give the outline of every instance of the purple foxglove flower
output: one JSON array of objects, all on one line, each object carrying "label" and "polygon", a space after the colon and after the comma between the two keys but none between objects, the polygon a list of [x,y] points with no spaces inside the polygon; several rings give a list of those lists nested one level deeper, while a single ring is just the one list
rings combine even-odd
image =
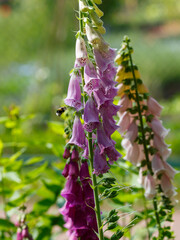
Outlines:
[{"label": "purple foxglove flower", "polygon": [[73,107],[78,111],[80,110],[82,106],[81,101],[81,90],[80,86],[81,78],[80,76],[76,75],[73,73],[71,76],[69,84],[67,98],[64,100],[65,104],[71,107]]},{"label": "purple foxglove flower", "polygon": [[64,153],[63,152],[63,157],[64,159],[68,159],[70,156],[70,149],[66,147]]},{"label": "purple foxglove flower", "polygon": [[129,127],[124,137],[128,139],[129,141],[133,143],[137,137],[138,135],[138,127],[136,123],[135,122],[134,120],[129,126]]},{"label": "purple foxglove flower", "polygon": [[110,168],[107,163],[105,154],[101,154],[100,151],[99,147],[96,147],[95,151],[94,152],[94,171],[93,173],[97,175],[103,174],[107,172]]},{"label": "purple foxglove flower", "polygon": [[87,57],[87,52],[85,42],[83,38],[79,36],[76,41],[76,59],[80,67],[84,67],[86,63]]},{"label": "purple foxglove flower", "polygon": [[83,149],[85,149],[86,145],[85,139],[85,135],[83,127],[80,120],[76,115],[75,117],[73,127],[72,136],[68,144],[73,144],[78,146]]},{"label": "purple foxglove flower", "polygon": [[116,115],[119,110],[120,107],[116,105],[113,104],[112,101],[109,100],[107,101],[102,105],[101,105],[100,109],[99,109],[102,116],[107,115],[109,116],[107,117],[111,117],[115,115]]},{"label": "purple foxglove flower", "polygon": [[149,199],[155,198],[154,197],[156,193],[156,189],[155,188],[156,186],[154,178],[149,173],[146,177],[145,175],[144,185],[145,193],[145,197]]},{"label": "purple foxglove flower", "polygon": [[120,107],[119,112],[122,113],[128,109],[126,108],[131,108],[132,106],[132,102],[126,94],[121,98],[121,99],[118,104]]},{"label": "purple foxglove flower", "polygon": [[64,169],[62,173],[63,176],[66,177],[71,176],[78,177],[79,175],[79,171],[78,164],[77,162],[73,162],[71,159],[70,163],[66,164]]},{"label": "purple foxglove flower", "polygon": [[102,105],[107,101],[109,100],[109,99],[105,97],[105,94],[104,89],[100,88],[99,89],[94,91],[93,94],[94,94],[94,98],[98,107],[98,110],[101,106]]},{"label": "purple foxglove flower", "polygon": [[113,62],[116,54],[116,50],[111,48],[109,48],[108,51],[99,51],[98,49],[94,49],[94,52],[95,60],[97,64],[97,65],[101,71],[102,72],[104,72],[107,68],[109,64]]},{"label": "purple foxglove flower", "polygon": [[174,186],[173,186],[171,181],[169,177],[164,173],[161,178],[161,187],[163,191],[165,196],[169,198],[170,198],[176,195],[175,189]]},{"label": "purple foxglove flower", "polygon": [[165,172],[165,168],[164,167],[163,162],[159,156],[157,155],[159,154],[155,154],[153,157],[151,164],[152,164],[152,169],[155,175],[157,176],[162,173]]},{"label": "purple foxglove flower", "polygon": [[84,119],[85,123],[84,125],[84,129],[89,132],[92,132],[92,130],[96,129],[99,123],[99,116],[98,111],[94,102],[92,98],[89,98],[87,102],[86,103],[84,110]]},{"label": "purple foxglove flower", "polygon": [[23,240],[22,232],[21,229],[18,229],[17,232],[17,240]]},{"label": "purple foxglove flower", "polygon": [[169,132],[169,130],[164,128],[162,125],[162,121],[159,120],[155,118],[152,118],[154,119],[150,122],[152,123],[148,123],[154,132],[156,134],[160,137],[164,138]]},{"label": "purple foxglove flower", "polygon": [[29,238],[29,231],[27,225],[26,227],[22,229],[22,237],[25,238]]},{"label": "purple foxglove flower", "polygon": [[82,155],[83,158],[88,159],[89,159],[89,150],[88,145],[88,141],[86,138],[86,146]]},{"label": "purple foxglove flower", "polygon": [[120,127],[115,124],[116,123],[114,119],[112,117],[108,117],[110,116],[104,114],[103,116],[102,114],[103,123],[103,127],[105,131],[105,132],[109,138],[112,134],[113,133]]},{"label": "purple foxglove flower", "polygon": [[149,97],[147,101],[148,111],[152,112],[150,113],[152,114],[159,117],[163,108],[154,98],[150,97]]},{"label": "purple foxglove flower", "polygon": [[159,152],[163,159],[164,160],[166,160],[169,156],[171,153],[171,149],[167,147],[169,146],[164,142],[164,140],[162,138],[155,134],[153,140],[154,140],[153,144],[154,146]]},{"label": "purple foxglove flower", "polygon": [[100,149],[100,154],[104,153],[104,151],[105,149],[110,147],[114,145],[112,140],[107,136],[104,130],[101,125],[99,127],[98,125],[97,132],[97,139],[98,145]]},{"label": "purple foxglove flower", "polygon": [[123,134],[129,127],[131,122],[131,118],[129,113],[128,112],[124,112],[120,119],[118,124],[119,126],[118,132],[119,131],[122,136]]},{"label": "purple foxglove flower", "polygon": [[81,183],[83,180],[87,180],[90,181],[90,177],[89,173],[88,164],[87,162],[83,162],[81,165],[80,173],[80,177]]},{"label": "purple foxglove flower", "polygon": [[130,161],[133,165],[137,165],[139,161],[140,151],[139,147],[137,143],[132,143],[134,144],[129,144],[129,147],[128,145],[126,156],[125,155],[124,159]]},{"label": "purple foxglove flower", "polygon": [[99,68],[100,74],[103,80],[107,81],[107,83],[106,81],[107,85],[112,85],[112,86],[116,85],[116,81],[115,83],[114,78],[117,72],[117,67],[115,67],[114,63],[110,63],[109,65],[108,63],[107,69],[105,71],[101,72],[101,68],[100,70]]},{"label": "purple foxglove flower", "polygon": [[[117,94],[117,88],[115,87],[108,86],[110,87],[105,87],[105,97],[109,99],[113,99]],[[103,86],[105,85],[103,84],[102,84]]]},{"label": "purple foxglove flower", "polygon": [[116,161],[121,157],[123,156],[116,150],[114,146],[110,147],[105,149],[105,153],[108,157],[109,159],[109,163],[112,164],[113,164],[114,161]]},{"label": "purple foxglove flower", "polygon": [[166,162],[164,160],[163,163],[165,169],[166,175],[168,175],[169,178],[173,179],[175,175],[176,174],[180,172],[178,171],[177,171]]},{"label": "purple foxglove flower", "polygon": [[73,148],[71,155],[71,161],[78,161],[79,159],[79,154],[78,150],[74,149]]},{"label": "purple foxglove flower", "polygon": [[89,96],[91,96],[91,95],[94,90],[98,90],[100,86],[101,81],[97,75],[96,71],[93,64],[89,61],[88,61],[85,67],[84,76],[85,83],[84,90],[84,91],[88,93]]},{"label": "purple foxglove flower", "polygon": [[72,202],[82,203],[83,202],[82,197],[82,190],[79,182],[78,182],[76,177],[70,176],[72,177],[69,177],[67,181],[64,189],[62,190],[61,195],[63,197],[68,201],[71,203]]}]

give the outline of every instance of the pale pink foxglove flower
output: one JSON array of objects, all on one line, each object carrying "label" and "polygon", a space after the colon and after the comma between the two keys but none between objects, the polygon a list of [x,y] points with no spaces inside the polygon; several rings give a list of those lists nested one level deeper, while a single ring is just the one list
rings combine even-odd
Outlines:
[{"label": "pale pink foxglove flower", "polygon": [[150,113],[156,116],[160,117],[161,112],[163,108],[153,97],[149,97],[147,101],[148,111],[150,111]]},{"label": "pale pink foxglove flower", "polygon": [[176,195],[176,192],[174,186],[173,186],[171,181],[169,177],[164,173],[161,178],[161,187],[166,197],[170,198]]},{"label": "pale pink foxglove flower", "polygon": [[149,173],[147,176],[146,174],[144,181],[145,197],[149,199],[151,199],[155,197],[156,193],[156,186],[154,178]]},{"label": "pale pink foxglove flower", "polygon": [[122,113],[128,109],[126,108],[131,108],[132,106],[132,102],[127,95],[124,95],[120,100],[118,104],[120,107],[119,112]]},{"label": "pale pink foxglove flower", "polygon": [[159,156],[158,154],[155,154],[152,159],[151,165],[152,163],[152,169],[155,175],[157,176],[161,173],[165,172],[165,170],[163,162]]},{"label": "pale pink foxglove flower", "polygon": [[136,123],[135,122],[134,120],[129,126],[129,127],[124,137],[127,138],[132,144],[134,142],[138,135],[138,127]]},{"label": "pale pink foxglove flower", "polygon": [[132,143],[134,144],[129,144],[128,149],[127,147],[126,157],[125,155],[124,159],[130,161],[133,165],[137,165],[137,164],[139,160],[140,151],[139,147],[137,143]]},{"label": "pale pink foxglove flower", "polygon": [[169,156],[171,153],[171,149],[167,147],[169,147],[169,145],[168,145],[164,142],[163,138],[162,138],[155,134],[153,139],[153,143],[154,147],[158,150],[160,155],[162,156],[163,160],[166,160]]},{"label": "pale pink foxglove flower", "polygon": [[176,174],[180,172],[178,171],[177,171],[166,162],[164,160],[163,163],[166,173],[169,177],[169,178],[173,179],[175,175]]},{"label": "pale pink foxglove flower", "polygon": [[169,130],[164,128],[162,124],[162,121],[158,119],[154,118],[153,118],[151,122],[152,123],[149,123],[150,126],[155,133],[156,134],[160,137],[164,138],[165,137],[166,137],[169,132]]},{"label": "pale pink foxglove flower", "polygon": [[85,43],[84,39],[80,36],[78,36],[78,38],[76,40],[76,60],[77,62],[80,66],[81,67],[85,66],[87,58],[87,52]]},{"label": "pale pink foxglove flower", "polygon": [[120,119],[118,123],[119,128],[118,131],[120,132],[121,136],[128,128],[130,126],[131,120],[130,114],[128,112],[124,112]]}]

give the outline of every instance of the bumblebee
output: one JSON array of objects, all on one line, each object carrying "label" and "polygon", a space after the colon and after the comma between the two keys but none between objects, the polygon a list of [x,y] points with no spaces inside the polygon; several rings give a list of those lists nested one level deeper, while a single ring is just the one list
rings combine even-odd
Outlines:
[{"label": "bumblebee", "polygon": [[67,109],[66,107],[61,107],[57,109],[56,114],[56,115],[60,117]]}]

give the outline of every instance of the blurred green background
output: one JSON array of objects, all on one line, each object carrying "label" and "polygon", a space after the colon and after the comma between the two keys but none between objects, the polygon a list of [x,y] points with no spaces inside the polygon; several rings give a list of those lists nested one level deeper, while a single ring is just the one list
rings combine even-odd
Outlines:
[{"label": "blurred green background", "polygon": [[[32,153],[42,153],[46,154],[50,153],[45,143],[53,137],[53,141],[58,141],[63,143],[62,137],[53,136],[51,131],[49,132],[47,121],[59,121],[55,114],[56,110],[61,104],[63,97],[66,93],[69,79],[69,72],[73,66],[74,60],[74,55],[75,33],[78,28],[76,16],[77,4],[76,0],[67,1],[63,0],[0,0],[0,27],[1,31],[0,38],[0,116],[6,115],[7,110],[3,107],[8,107],[13,104],[20,106],[21,114],[34,114],[33,119],[24,125],[24,131],[15,137],[17,141],[26,141],[30,143],[27,152]],[[148,86],[152,95],[162,102],[165,107],[163,114],[164,123],[167,128],[171,128],[171,132],[167,138],[167,142],[172,144],[173,154],[172,153],[173,162],[178,164],[178,157],[180,154],[180,128],[179,124],[180,110],[180,56],[180,2],[176,0],[132,0],[111,0],[111,5],[108,0],[104,0],[100,7],[106,15],[102,18],[108,31],[104,38],[115,48],[119,48],[124,34],[129,35],[132,41],[134,49],[134,60],[139,67],[143,80]],[[0,131],[4,141],[8,140],[9,136],[7,132]]]}]

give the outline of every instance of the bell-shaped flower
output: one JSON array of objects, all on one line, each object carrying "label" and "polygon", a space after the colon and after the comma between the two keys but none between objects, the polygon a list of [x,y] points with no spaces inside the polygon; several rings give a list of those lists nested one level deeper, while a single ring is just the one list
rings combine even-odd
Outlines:
[{"label": "bell-shaped flower", "polygon": [[121,142],[122,147],[127,150],[127,149],[129,146],[130,144],[131,146],[131,143],[128,139],[124,138],[123,138]]},{"label": "bell-shaped flower", "polygon": [[161,177],[161,185],[162,191],[163,191],[165,196],[169,198],[174,197],[172,196],[176,195],[175,189],[174,186],[173,186],[171,181],[169,177],[164,173]]},{"label": "bell-shaped flower", "polygon": [[98,110],[101,106],[102,105],[107,101],[109,100],[109,99],[105,97],[105,93],[103,88],[100,88],[98,89],[93,92],[94,96],[94,98],[98,107]]},{"label": "bell-shaped flower", "polygon": [[155,154],[152,159],[151,166],[152,164],[152,169],[155,175],[157,176],[162,173],[165,172],[165,168],[164,167],[163,162],[158,154]]},{"label": "bell-shaped flower", "polygon": [[68,159],[70,156],[70,148],[68,147],[66,147],[64,153],[63,152],[63,157],[64,159]]},{"label": "bell-shaped flower", "polygon": [[71,107],[73,107],[78,111],[80,110],[82,106],[81,99],[81,92],[80,83],[81,79],[80,76],[76,75],[73,73],[71,76],[68,89],[67,98],[64,100],[65,104]]},{"label": "bell-shaped flower", "polygon": [[86,103],[84,110],[84,129],[89,132],[92,132],[92,130],[96,129],[99,123],[99,114],[97,109],[95,103],[92,98],[89,98],[87,102]]},{"label": "bell-shaped flower", "polygon": [[105,149],[105,153],[108,157],[109,159],[109,164],[113,164],[114,161],[116,161],[121,157],[123,156],[116,150],[114,146],[112,146]]},{"label": "bell-shaped flower", "polygon": [[79,147],[85,149],[86,145],[85,136],[84,130],[80,120],[76,115],[75,117],[73,127],[72,136],[69,142],[67,143],[70,144],[77,145]]},{"label": "bell-shaped flower", "polygon": [[154,147],[158,150],[159,154],[162,156],[163,160],[166,160],[169,156],[171,153],[171,149],[167,147],[169,147],[169,145],[168,145],[164,142],[163,138],[162,138],[155,134],[153,139],[153,143]]},{"label": "bell-shaped flower", "polygon": [[95,148],[94,155],[94,159],[93,163],[94,171],[93,173],[97,175],[103,174],[107,172],[109,169],[110,168],[107,163],[105,154],[101,154],[99,147],[98,146]]},{"label": "bell-shaped flower", "polygon": [[152,112],[150,113],[156,116],[160,117],[161,112],[163,108],[153,97],[149,97],[147,101],[148,111]]},{"label": "bell-shaped flower", "polygon": [[109,119],[108,115],[104,115],[102,116],[103,122],[103,127],[105,131],[105,132],[107,135],[109,137],[120,127],[116,125],[116,121],[111,117]]},{"label": "bell-shaped flower", "polygon": [[74,148],[72,151],[71,156],[71,161],[78,161],[79,159],[79,154],[78,150]]},{"label": "bell-shaped flower", "polygon": [[22,231],[20,228],[18,228],[17,233],[17,240],[23,240]]},{"label": "bell-shaped flower", "polygon": [[[77,177],[72,176],[68,178],[64,189],[62,190],[61,195],[63,197],[69,202],[71,203],[74,202],[78,203],[82,203],[83,199],[82,201],[82,190],[80,184],[77,180]],[[79,193],[77,196],[77,192]]]},{"label": "bell-shaped flower", "polygon": [[107,136],[102,126],[100,124],[97,129],[97,139],[98,145],[100,149],[100,152],[101,154],[105,152],[104,151],[105,149],[114,145],[112,140]]},{"label": "bell-shaped flower", "polygon": [[130,161],[133,165],[137,165],[137,164],[139,160],[140,151],[139,147],[137,143],[132,143],[134,144],[129,144],[128,149],[127,147],[126,157],[125,155],[124,159]]},{"label": "bell-shaped flower", "polygon": [[156,193],[156,186],[154,178],[149,173],[147,176],[146,174],[144,181],[145,197],[149,199],[151,199],[155,197]]},{"label": "bell-shaped flower", "polygon": [[138,127],[136,123],[135,122],[134,120],[129,126],[127,131],[124,137],[126,138],[133,143],[137,137],[138,135]]},{"label": "bell-shaped flower", "polygon": [[178,171],[176,171],[171,165],[164,161],[163,160],[163,164],[166,172],[166,176],[167,174],[169,178],[173,179],[175,175],[176,174],[180,172]]},{"label": "bell-shaped flower", "polygon": [[129,113],[128,112],[124,112],[120,119],[118,123],[119,128],[118,131],[119,131],[122,136],[123,134],[129,127],[131,122],[131,118]]},{"label": "bell-shaped flower", "polygon": [[116,54],[116,50],[111,48],[107,49],[109,50],[103,51],[104,50],[100,51],[98,49],[94,49],[94,54],[96,63],[99,69],[103,72],[107,69],[108,65],[113,62]]},{"label": "bell-shaped flower", "polygon": [[87,52],[85,43],[84,39],[80,36],[78,36],[78,38],[76,40],[76,59],[80,67],[84,67],[86,63],[87,57]]},{"label": "bell-shaped flower", "polygon": [[162,121],[159,120],[155,118],[153,118],[151,122],[149,124],[152,129],[154,132],[156,134],[160,137],[164,138],[165,137],[166,137],[169,132],[169,130],[164,128],[162,124]]},{"label": "bell-shaped flower", "polygon": [[126,94],[120,99],[120,100],[118,104],[120,107],[119,112],[122,113],[128,109],[126,108],[131,108],[132,106],[132,102]]}]

